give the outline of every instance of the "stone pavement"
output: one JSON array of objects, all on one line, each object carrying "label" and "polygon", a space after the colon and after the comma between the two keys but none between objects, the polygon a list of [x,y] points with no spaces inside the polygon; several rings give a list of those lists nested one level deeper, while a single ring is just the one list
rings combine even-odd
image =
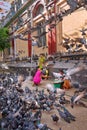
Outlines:
[{"label": "stone pavement", "polygon": [[[55,113],[58,115],[58,113],[56,109],[54,109],[49,112],[45,112],[45,111],[43,112],[41,121],[42,123],[46,123],[48,126],[54,130],[59,130],[60,126],[62,129],[63,130],[87,130],[87,108],[81,107],[83,106],[75,105],[76,106],[72,109],[70,106],[70,104],[65,105],[65,107],[76,117],[76,121],[71,121],[71,122],[70,124],[65,122],[64,120],[60,118],[58,123],[54,123],[51,118],[51,115]],[[41,84],[38,86],[39,91],[40,90],[44,89],[46,91],[44,92],[48,92],[46,90],[46,84],[54,82],[51,80],[42,80]],[[66,98],[69,99],[71,98],[69,97],[72,96],[75,89],[71,88],[72,89],[66,90]],[[28,81],[30,82],[27,82],[27,85],[30,85],[28,86],[32,89],[36,89],[36,87],[34,86],[32,86],[32,81]],[[87,102],[83,102],[86,104],[87,104]],[[25,86],[22,87],[24,88],[26,86],[26,84]],[[68,94],[69,96],[67,96]]]},{"label": "stone pavement", "polygon": [[[43,123],[47,123],[49,127],[50,127],[54,130],[59,130],[60,126],[62,129],[63,130],[87,130],[87,108],[81,107],[83,106],[75,105],[76,106],[72,109],[69,104],[65,106],[67,107],[66,108],[75,116],[76,116],[76,120],[74,123],[73,121],[69,124],[64,121],[60,118],[59,122],[57,124],[52,121],[51,116],[52,114],[56,113],[58,116],[58,113],[56,109],[53,110],[49,112],[43,112],[41,122]],[[56,62],[54,68],[55,70],[59,68],[68,68],[72,67],[71,68],[75,65],[75,61],[69,62],[65,62],[66,61],[62,62]],[[54,82],[51,80],[43,80],[39,86],[38,85],[38,89],[41,89],[39,90],[44,89],[46,92],[46,84]],[[30,81],[26,83],[23,87],[23,89],[26,85],[28,86],[32,89],[36,89],[36,87],[31,85],[33,84],[32,81]],[[73,87],[72,89],[66,90],[66,95],[70,95],[71,97],[74,91]],[[26,65],[24,62],[23,66],[24,64],[24,68],[27,67],[29,67],[30,64],[27,63]],[[79,61],[78,65],[80,65],[83,63]],[[65,97],[69,99],[71,98],[68,96]],[[17,65],[19,66],[17,67],[20,67],[21,63]],[[13,65],[16,66],[16,64]],[[77,60],[76,63],[77,65]],[[85,102],[86,103],[87,105],[87,102]]]}]

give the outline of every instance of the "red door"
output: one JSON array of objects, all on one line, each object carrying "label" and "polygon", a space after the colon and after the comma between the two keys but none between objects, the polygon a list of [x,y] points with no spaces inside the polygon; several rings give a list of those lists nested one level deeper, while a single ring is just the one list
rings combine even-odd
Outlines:
[{"label": "red door", "polygon": [[48,54],[55,54],[56,52],[56,28],[52,28],[54,29],[50,29],[52,30],[48,32]]}]

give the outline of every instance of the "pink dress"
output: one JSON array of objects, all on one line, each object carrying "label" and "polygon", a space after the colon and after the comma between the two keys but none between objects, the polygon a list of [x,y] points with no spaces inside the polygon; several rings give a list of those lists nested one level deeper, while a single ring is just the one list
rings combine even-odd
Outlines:
[{"label": "pink dress", "polygon": [[41,80],[41,70],[38,69],[33,79],[34,84],[38,84],[36,85],[40,84]]}]

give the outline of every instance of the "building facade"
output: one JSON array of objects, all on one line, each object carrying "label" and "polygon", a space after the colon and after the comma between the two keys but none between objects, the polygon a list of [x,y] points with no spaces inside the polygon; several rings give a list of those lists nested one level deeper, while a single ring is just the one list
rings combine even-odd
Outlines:
[{"label": "building facade", "polygon": [[2,21],[2,27],[9,27],[11,39],[11,43],[10,54],[15,56],[24,57],[29,57],[32,55],[39,55],[40,53],[51,54],[53,55],[54,54],[58,52],[64,52],[67,50],[62,46],[63,38],[63,37],[70,38],[81,37],[80,32],[79,30],[84,27],[84,29],[87,25],[87,12],[85,8],[82,4],[80,8],[80,6],[79,4],[75,6],[74,7],[74,12],[72,9],[70,5],[66,0],[18,0],[11,2],[11,10],[8,14]]}]

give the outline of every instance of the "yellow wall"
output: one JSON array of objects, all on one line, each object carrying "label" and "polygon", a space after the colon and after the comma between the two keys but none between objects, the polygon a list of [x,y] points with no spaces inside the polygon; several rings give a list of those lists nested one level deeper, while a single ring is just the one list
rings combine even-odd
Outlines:
[{"label": "yellow wall", "polygon": [[[65,50],[62,46],[61,44],[63,40],[62,37],[63,36],[72,38],[72,39],[76,37],[82,37],[81,34],[82,33],[78,30],[80,30],[84,27],[85,28],[87,28],[87,11],[83,8],[81,8],[77,10],[71,14],[67,15],[68,16],[63,17],[63,21],[57,24],[56,29],[56,37],[57,47],[56,45],[57,49],[57,52],[65,52]],[[22,50],[24,51],[19,55],[20,57],[24,57],[28,56],[28,41],[24,41],[19,39],[16,39],[16,49],[17,53]],[[42,47],[38,48],[39,47],[35,46],[33,48],[33,54],[35,54],[39,55],[41,53],[46,53],[44,54],[48,53],[48,49],[47,48],[43,49]],[[39,20],[37,19],[36,18],[33,22],[34,25],[41,21],[41,17],[39,17]],[[56,8],[57,10],[57,14],[59,11],[61,7],[62,9],[63,5],[62,4],[60,8],[58,5],[55,7],[58,7]],[[32,36],[37,35],[37,32],[34,32],[32,35]],[[25,16],[27,15],[23,16],[24,20],[27,16]],[[21,31],[17,32],[20,33],[21,33]],[[48,42],[48,38],[47,41],[45,42]],[[64,1],[63,4],[65,4]],[[25,28],[26,27],[22,28],[25,29]]]},{"label": "yellow wall", "polygon": [[[62,36],[64,35],[65,37],[68,36],[71,38],[77,37],[81,37],[81,32],[78,30],[81,30],[82,27],[85,27],[86,29],[87,25],[87,11],[85,9],[81,8],[79,9],[70,15],[63,17],[63,21],[58,24],[57,24],[56,28],[56,32],[57,36],[56,34],[57,46],[57,52],[64,52],[66,51],[65,48],[63,48],[61,44],[62,42]],[[27,43],[28,45],[27,41],[19,40],[17,40],[17,51],[19,50],[23,50],[26,52],[20,55],[21,57],[28,56],[28,47]],[[35,46],[33,48],[33,54],[35,54],[39,55],[40,53],[44,53],[44,54],[48,53],[48,49],[47,48],[43,49],[42,47],[38,48],[39,47]],[[32,36],[37,35],[37,34],[35,31],[32,35]],[[63,34],[65,34],[67,35],[65,35]]]},{"label": "yellow wall", "polygon": [[[79,9],[70,15],[67,16],[63,18],[63,25],[62,23],[63,34],[68,34],[68,35],[72,34],[76,32],[80,35],[81,34],[79,30],[83,29],[82,28],[82,27],[87,28],[87,11],[83,8],[81,8]],[[74,36],[73,34],[72,36]]]},{"label": "yellow wall", "polygon": [[19,51],[23,50],[23,52],[21,53],[19,53],[19,57],[27,57],[28,55],[28,42],[26,41],[22,41],[24,40],[17,39],[16,42],[16,49],[17,55]]}]

